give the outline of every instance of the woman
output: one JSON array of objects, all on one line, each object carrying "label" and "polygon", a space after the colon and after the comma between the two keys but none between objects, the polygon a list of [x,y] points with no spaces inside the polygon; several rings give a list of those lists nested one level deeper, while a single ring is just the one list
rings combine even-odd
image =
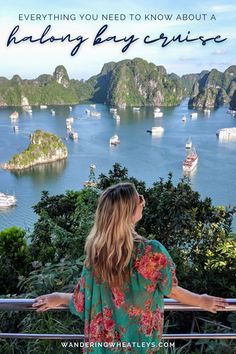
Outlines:
[{"label": "woman", "polygon": [[101,194],[96,212],[94,225],[86,241],[85,248],[86,258],[80,279],[73,294],[54,293],[37,297],[34,306],[39,313],[60,305],[69,305],[71,312],[79,317],[85,322],[84,333],[89,352],[98,353],[118,352],[147,353],[157,352],[162,335],[164,306],[163,296],[167,296],[189,305],[198,306],[213,313],[227,305],[224,299],[205,295],[199,295],[179,287],[175,272],[175,266],[168,252],[162,244],[155,240],[148,240],[138,235],[135,231],[135,225],[142,218],[142,214],[145,203],[143,196],[138,194],[133,184],[129,183],[121,183],[110,187]]}]

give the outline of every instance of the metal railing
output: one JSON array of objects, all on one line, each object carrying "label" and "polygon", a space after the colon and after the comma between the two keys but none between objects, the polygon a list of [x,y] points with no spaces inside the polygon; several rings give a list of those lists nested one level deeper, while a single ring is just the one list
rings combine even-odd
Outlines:
[{"label": "metal railing", "polygon": [[[85,338],[83,334],[53,334],[19,333],[0,333],[0,338],[5,339],[33,339],[56,340],[77,340],[81,341]],[[162,338],[166,340],[175,339],[236,339],[236,333],[186,333],[184,334],[163,334]],[[11,299],[0,299],[0,311],[36,311],[32,306],[35,300],[33,299]],[[199,307],[187,305],[182,304],[172,299],[164,299],[164,310],[167,311],[205,311]],[[236,299],[228,298],[226,300],[229,305],[225,308],[219,309],[219,311],[236,311]],[[68,307],[57,307],[55,308],[48,311],[68,311]]]}]

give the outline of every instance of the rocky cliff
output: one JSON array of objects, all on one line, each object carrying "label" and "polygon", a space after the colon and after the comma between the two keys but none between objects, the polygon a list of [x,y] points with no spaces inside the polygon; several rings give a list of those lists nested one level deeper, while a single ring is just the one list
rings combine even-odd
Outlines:
[{"label": "rocky cliff", "polygon": [[40,164],[48,163],[67,158],[68,153],[66,147],[63,143],[60,138],[53,134],[52,133],[44,132],[40,130],[36,130],[33,134],[30,135],[30,142],[28,148],[21,153],[14,155],[10,161],[2,166],[4,169],[13,170],[21,170]]},{"label": "rocky cliff", "polygon": [[[104,103],[120,107],[149,105],[154,106],[173,106],[179,104],[184,97],[191,96],[189,102],[189,107],[194,108],[212,108],[227,103],[232,100],[236,87],[236,66],[231,66],[223,73],[215,69],[208,71],[203,71],[199,74],[191,74],[183,75],[181,78],[175,74],[167,74],[166,69],[162,66],[157,66],[144,60],[139,58],[131,60],[124,60],[117,62],[105,63],[100,73],[85,81],[81,80],[70,80],[66,69],[61,65],[57,67],[52,75],[44,74],[33,80],[24,80],[17,74],[10,80],[0,76],[0,106],[49,105],[77,104],[88,100],[100,103]],[[235,106],[234,99],[231,104]]]},{"label": "rocky cliff", "polygon": [[103,69],[99,75],[93,78],[95,82],[95,90],[93,100],[121,107],[132,106],[152,105],[159,106],[173,106],[180,103],[184,94],[184,90],[180,78],[175,74],[168,75],[164,67],[162,66],[157,66],[142,59],[138,58],[131,60],[124,60],[117,63],[112,62],[104,65]]},{"label": "rocky cliff", "polygon": [[207,73],[196,81],[193,86],[191,97],[189,101],[189,108],[198,108],[202,109],[207,108],[216,108],[223,104],[229,103],[233,96],[234,92],[236,88],[236,66],[231,66],[223,73],[215,69],[214,69]]},{"label": "rocky cliff", "polygon": [[58,66],[52,75],[48,75],[44,74],[33,80],[24,80],[18,75],[14,75],[12,79],[9,80],[3,77],[0,78],[0,106],[7,106],[42,105],[47,105],[51,104],[55,105],[66,104],[76,104],[85,99],[90,99],[92,94],[92,88],[88,87],[88,85],[81,80],[69,80],[69,78],[66,69],[62,66]]}]

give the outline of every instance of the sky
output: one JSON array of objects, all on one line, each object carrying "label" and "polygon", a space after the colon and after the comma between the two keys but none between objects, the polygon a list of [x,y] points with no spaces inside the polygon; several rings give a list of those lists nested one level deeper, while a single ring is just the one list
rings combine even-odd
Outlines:
[{"label": "sky", "polygon": [[[15,74],[27,79],[35,78],[43,73],[52,74],[57,65],[65,65],[70,78],[81,79],[86,79],[100,72],[104,63],[139,57],[158,65],[163,65],[169,73],[174,72],[179,75],[198,72],[215,68],[221,71],[225,70],[231,65],[235,64],[236,42],[235,20],[236,16],[236,1],[205,0],[204,2],[197,1],[149,0],[144,1],[134,0],[124,1],[92,0],[88,1],[72,0],[68,1],[54,0],[41,1],[29,0],[12,0],[1,5],[0,22],[0,76],[10,78]],[[144,44],[143,40],[146,35],[155,40],[163,33],[170,39],[174,36],[181,34],[182,39],[186,37],[189,31],[189,38],[197,38],[203,35],[205,39],[219,35],[227,40],[221,43],[208,42],[203,46],[200,40],[189,43],[171,43],[165,47],[161,47],[161,40],[151,44]],[[74,41],[70,43],[58,41],[42,44],[38,42],[30,43],[26,40],[14,45],[13,41],[7,46],[12,31],[18,24],[19,28],[15,35],[17,42],[30,35],[34,40],[39,39],[47,26],[52,26],[44,38],[61,38],[69,34]],[[109,25],[107,29],[100,37],[101,41],[114,36],[121,42],[107,41],[94,46],[93,42],[99,29],[105,24]],[[139,39],[130,45],[128,49],[122,53],[122,49],[125,45],[123,38],[133,36]],[[71,51],[79,41],[79,36],[86,40],[81,45],[77,53],[71,57]],[[53,16],[63,16],[68,15],[70,20],[56,20]],[[101,18],[110,14],[110,18],[106,20]]]}]

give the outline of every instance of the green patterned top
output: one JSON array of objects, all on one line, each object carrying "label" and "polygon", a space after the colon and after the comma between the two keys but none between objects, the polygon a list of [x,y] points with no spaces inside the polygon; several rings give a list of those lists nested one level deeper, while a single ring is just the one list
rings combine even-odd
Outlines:
[{"label": "green patterned top", "polygon": [[84,329],[85,341],[83,349],[83,353],[94,353],[98,354],[107,353],[152,353],[157,352],[162,335],[164,311],[164,304],[163,297],[169,294],[173,286],[177,286],[178,282],[175,273],[175,265],[165,247],[159,242],[155,240],[149,240],[143,239],[143,241],[134,242],[134,247],[131,259],[129,264],[130,270],[130,281],[126,283],[122,289],[118,288],[110,288],[106,283],[100,283],[95,278],[93,272],[84,266],[78,283],[70,302],[70,309],[72,313],[80,317],[85,323]]}]

